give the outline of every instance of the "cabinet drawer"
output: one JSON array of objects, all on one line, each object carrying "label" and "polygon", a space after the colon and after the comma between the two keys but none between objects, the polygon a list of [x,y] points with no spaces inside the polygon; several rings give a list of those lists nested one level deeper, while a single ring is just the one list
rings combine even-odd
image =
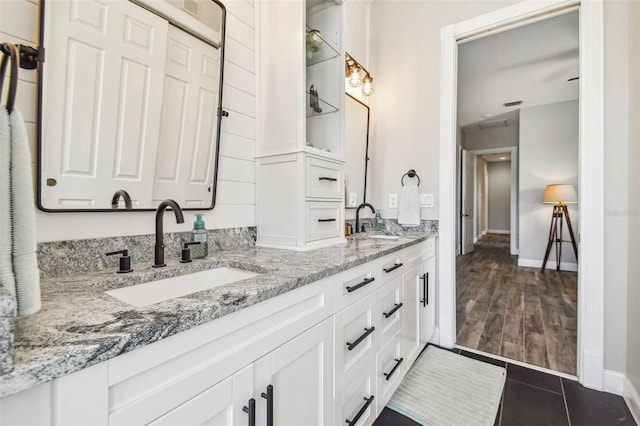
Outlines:
[{"label": "cabinet drawer", "polygon": [[390,281],[402,275],[408,268],[407,262],[413,253],[407,249],[405,249],[382,257],[379,262],[379,272],[382,282],[385,283]]},{"label": "cabinet drawer", "polygon": [[314,158],[307,158],[306,163],[306,196],[309,198],[322,198],[342,200],[344,197],[343,191],[344,185],[342,173],[342,166],[338,164],[331,162]]},{"label": "cabinet drawer", "polygon": [[378,313],[379,311],[381,325],[380,329],[381,339],[382,346],[394,335],[399,331],[402,325],[402,318],[403,310],[406,309],[404,300],[403,281],[402,277],[398,277],[381,287],[377,294],[377,300],[379,304]]},{"label": "cabinet drawer", "polygon": [[334,423],[336,425],[344,425],[348,422],[354,425],[363,426],[373,424],[377,416],[376,411],[376,398],[375,369],[372,362],[363,366],[350,377],[348,381],[345,381],[340,397],[336,399],[335,413],[336,417]]},{"label": "cabinet drawer", "polygon": [[334,295],[335,299],[334,304],[336,312],[337,311],[374,292],[379,286],[381,281],[378,270],[378,262],[372,261],[343,272],[335,276],[334,283]]},{"label": "cabinet drawer", "polygon": [[337,237],[343,235],[344,222],[343,217],[343,207],[341,202],[306,202],[306,216],[308,220],[307,233],[307,242],[323,239]]},{"label": "cabinet drawer", "polygon": [[376,356],[376,396],[377,400],[376,405],[378,415],[384,408],[387,402],[401,381],[408,366],[407,359],[401,351],[401,344],[400,333],[396,333],[380,350]]},{"label": "cabinet drawer", "polygon": [[335,318],[336,340],[335,350],[336,354],[336,374],[342,374],[345,378],[352,370],[358,370],[362,365],[371,363],[379,345],[379,326],[378,315],[374,300],[374,295],[369,295],[358,301],[336,314]]}]

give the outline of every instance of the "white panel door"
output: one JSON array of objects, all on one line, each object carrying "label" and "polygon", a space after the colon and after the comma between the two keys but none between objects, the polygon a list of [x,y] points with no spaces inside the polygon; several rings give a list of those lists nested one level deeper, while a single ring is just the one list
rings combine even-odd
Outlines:
[{"label": "white panel door", "polygon": [[255,362],[255,395],[257,395],[256,408],[256,425],[266,425],[269,405],[267,399],[261,396],[266,393],[269,385],[273,386],[272,413],[274,426],[306,426],[331,424],[333,409],[333,319],[327,319]]},{"label": "white panel door", "polygon": [[463,255],[473,251],[473,209],[474,165],[474,156],[467,150],[462,149],[462,167],[461,190],[462,194],[461,199],[461,239],[461,254]]},{"label": "white panel door", "polygon": [[167,61],[164,78],[164,97],[153,193],[154,204],[166,198],[173,198],[183,207],[203,208],[210,206],[212,199],[212,189],[215,164],[217,129],[219,58],[219,50],[170,25],[168,33],[167,50]]},{"label": "white panel door", "polygon": [[254,365],[252,364],[219,383],[154,421],[149,424],[154,426],[191,425],[224,426],[232,425],[237,426],[249,424],[248,419],[249,414],[242,410],[249,405],[249,401],[252,397],[253,385]]},{"label": "white panel door", "polygon": [[[44,146],[43,205],[50,208],[109,208],[113,193],[119,189],[127,189],[135,204],[150,202],[154,169],[147,161],[156,157],[167,27],[166,21],[128,1],[99,2],[92,0],[60,0],[47,3],[47,17],[45,85],[43,148]],[[65,84],[46,84],[50,81],[65,81]]]},{"label": "white panel door", "polygon": [[421,347],[420,342],[420,312],[421,308],[420,297],[422,292],[421,287],[421,270],[420,265],[416,265],[409,270],[404,275],[404,297],[407,305],[402,307],[403,317],[403,324],[401,334],[402,353],[408,361],[405,365],[409,366],[418,354]]}]

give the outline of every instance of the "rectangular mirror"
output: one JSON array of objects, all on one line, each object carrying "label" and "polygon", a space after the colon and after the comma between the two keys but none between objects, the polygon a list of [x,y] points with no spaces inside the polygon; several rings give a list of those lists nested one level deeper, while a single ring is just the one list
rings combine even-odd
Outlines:
[{"label": "rectangular mirror", "polygon": [[345,174],[346,200],[345,204],[346,208],[354,208],[367,201],[367,179],[368,159],[369,125],[370,111],[368,106],[346,92],[345,103]]},{"label": "rectangular mirror", "polygon": [[46,60],[39,69],[38,205],[44,211],[111,211],[124,205],[124,200],[112,207],[112,197],[118,190],[127,191],[134,210],[154,210],[163,199],[172,198],[185,209],[213,209],[215,201],[221,117],[227,113],[221,109],[224,50],[225,7],[216,0],[50,0],[41,0],[40,46],[46,48]]}]

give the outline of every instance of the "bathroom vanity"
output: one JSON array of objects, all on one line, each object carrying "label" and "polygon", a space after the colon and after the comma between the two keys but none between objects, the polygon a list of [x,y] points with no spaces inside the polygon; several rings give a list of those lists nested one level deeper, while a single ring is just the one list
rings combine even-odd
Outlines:
[{"label": "bathroom vanity", "polygon": [[[408,236],[385,238],[366,234],[349,237],[347,245],[306,252],[296,252],[262,248],[250,248],[215,252],[205,259],[187,264],[170,263],[162,272],[138,264],[128,278],[111,271],[69,275],[43,281],[43,310],[34,316],[16,320],[14,372],[0,378],[0,424],[95,424],[276,424],[281,425],[372,424],[435,329],[435,233],[418,233]],[[185,286],[194,275],[217,267],[231,267],[251,272],[255,276],[151,304],[134,306],[105,293],[126,286],[142,283],[155,273],[154,279],[184,279]]]}]

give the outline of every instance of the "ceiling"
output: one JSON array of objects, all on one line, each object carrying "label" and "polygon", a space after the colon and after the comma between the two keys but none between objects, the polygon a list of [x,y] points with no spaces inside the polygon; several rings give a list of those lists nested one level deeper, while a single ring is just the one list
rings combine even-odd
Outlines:
[{"label": "ceiling", "polygon": [[483,159],[488,162],[490,162],[511,161],[511,152],[503,152],[505,153],[500,153],[486,154],[480,155],[479,158]]},{"label": "ceiling", "polygon": [[[484,121],[497,121],[502,114],[528,107],[578,99],[578,80],[567,81],[571,78],[577,77],[579,69],[578,54],[579,50],[578,11],[568,13],[499,33],[460,44],[458,51],[458,124],[467,131],[467,126],[472,125],[468,130],[479,130],[477,123]],[[504,103],[522,100],[520,106],[504,107]]]}]

